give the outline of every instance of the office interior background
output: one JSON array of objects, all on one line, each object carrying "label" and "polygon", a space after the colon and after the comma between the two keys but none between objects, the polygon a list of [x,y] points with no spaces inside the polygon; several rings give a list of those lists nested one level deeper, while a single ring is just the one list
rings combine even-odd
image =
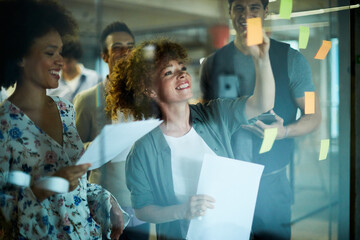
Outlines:
[{"label": "office interior background", "polygon": [[[360,193],[359,127],[360,91],[360,1],[338,0],[293,0],[292,18],[288,20],[280,19],[278,15],[281,0],[269,0],[269,15],[265,21],[265,28],[272,38],[289,43],[293,48],[298,49],[299,26],[310,26],[310,36],[307,48],[299,50],[306,58],[311,66],[313,79],[320,102],[323,119],[321,125],[315,132],[296,139],[296,148],[294,160],[288,168],[288,176],[291,182],[294,194],[294,203],[292,207],[292,239],[360,239],[360,203],[358,194]],[[80,37],[84,52],[81,62],[88,68],[94,69],[104,77],[108,72],[107,66],[101,61],[98,40],[99,34],[104,26],[116,20],[125,22],[135,34],[136,43],[159,36],[168,36],[187,47],[191,59],[189,70],[193,77],[194,102],[201,98],[199,83],[200,60],[233,39],[235,34],[228,16],[227,0],[61,0],[65,7],[70,10],[79,23]],[[331,41],[331,49],[325,60],[316,60],[314,56],[324,40]],[[330,139],[329,153],[326,160],[319,161],[320,143],[322,139]]]}]

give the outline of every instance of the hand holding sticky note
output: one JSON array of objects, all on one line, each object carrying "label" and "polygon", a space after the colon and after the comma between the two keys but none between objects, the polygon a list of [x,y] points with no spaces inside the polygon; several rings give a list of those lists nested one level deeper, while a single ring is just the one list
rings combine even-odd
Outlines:
[{"label": "hand holding sticky note", "polygon": [[258,45],[262,43],[263,41],[263,34],[261,18],[250,18],[246,20],[247,22],[247,45],[249,46]]},{"label": "hand holding sticky note", "polygon": [[329,149],[329,139],[325,139],[321,140],[320,152],[319,156],[319,160],[324,160],[328,157],[327,156]]},{"label": "hand holding sticky note", "polygon": [[315,92],[305,92],[305,108],[304,110],[305,114],[315,114]]},{"label": "hand holding sticky note", "polygon": [[276,128],[268,128],[264,130],[264,137],[259,153],[261,154],[270,151],[277,136],[278,129]]},{"label": "hand holding sticky note", "polygon": [[299,49],[306,49],[308,43],[310,32],[310,31],[309,27],[304,26],[300,26],[299,31]]},{"label": "hand holding sticky note", "polygon": [[315,59],[319,59],[322,60],[326,58],[324,57],[326,57],[328,53],[331,48],[331,41],[329,41],[323,40],[322,46],[320,48],[314,57]]}]

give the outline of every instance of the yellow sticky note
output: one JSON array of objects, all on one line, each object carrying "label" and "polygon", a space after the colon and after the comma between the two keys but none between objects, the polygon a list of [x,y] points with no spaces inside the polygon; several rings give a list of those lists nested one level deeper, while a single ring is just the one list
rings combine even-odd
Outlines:
[{"label": "yellow sticky note", "polygon": [[323,40],[322,46],[320,48],[314,57],[316,59],[320,59],[322,60],[326,58],[324,57],[326,57],[328,53],[331,48],[331,41],[329,41]]},{"label": "yellow sticky note", "polygon": [[327,156],[329,149],[329,139],[325,139],[321,140],[320,152],[319,156],[319,160],[324,160],[328,157]]},{"label": "yellow sticky note", "polygon": [[279,17],[285,19],[290,19],[292,11],[292,0],[281,0],[279,13]]},{"label": "yellow sticky note", "polygon": [[259,153],[261,154],[270,151],[276,138],[278,129],[276,128],[269,128],[264,130],[264,137]]},{"label": "yellow sticky note", "polygon": [[314,114],[315,112],[315,92],[305,92],[305,108],[304,110],[305,114]]},{"label": "yellow sticky note", "polygon": [[263,41],[263,34],[262,27],[261,18],[250,18],[248,19],[247,20],[247,45],[250,46],[261,44]]},{"label": "yellow sticky note", "polygon": [[299,31],[299,49],[306,49],[308,43],[310,32],[310,31],[309,27],[304,26],[300,26]]}]

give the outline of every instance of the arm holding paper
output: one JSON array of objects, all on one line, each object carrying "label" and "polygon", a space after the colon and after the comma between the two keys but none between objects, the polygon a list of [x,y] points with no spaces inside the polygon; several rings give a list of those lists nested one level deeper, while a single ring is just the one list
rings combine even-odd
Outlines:
[{"label": "arm holding paper", "polygon": [[144,221],[154,223],[162,223],[185,219],[189,220],[196,217],[205,215],[207,208],[214,208],[213,204],[215,201],[212,197],[205,195],[196,195],[191,197],[188,202],[180,204],[175,201],[174,204],[169,204],[158,199],[163,199],[163,196],[156,196],[158,191],[158,190],[151,191],[153,184],[157,185],[163,183],[150,183],[145,180],[153,177],[149,176],[150,172],[145,169],[150,169],[146,167],[147,161],[143,159],[147,157],[152,157],[151,152],[142,152],[146,149],[139,142],[134,145],[140,145],[139,148],[134,147],[129,154],[126,165],[126,177],[127,185],[132,195],[132,204],[135,210],[136,217]]},{"label": "arm holding paper", "polygon": [[136,216],[141,220],[148,222],[155,223],[160,223],[169,222],[177,220],[184,220],[182,219],[190,220],[194,218],[204,216],[206,213],[207,209],[213,209],[214,207],[215,199],[207,195],[195,195],[190,198],[188,202],[182,204],[163,207],[155,205],[149,205],[139,209],[135,209]]},{"label": "arm holding paper", "polygon": [[[81,165],[64,167],[57,171],[53,176],[62,177],[60,178],[66,179],[69,183],[69,192],[70,192],[76,189],[79,184],[79,178],[84,175],[87,171],[91,164],[83,164]],[[36,186],[37,185],[32,185],[30,188],[36,197],[40,202],[57,193],[52,191],[45,190]]]}]

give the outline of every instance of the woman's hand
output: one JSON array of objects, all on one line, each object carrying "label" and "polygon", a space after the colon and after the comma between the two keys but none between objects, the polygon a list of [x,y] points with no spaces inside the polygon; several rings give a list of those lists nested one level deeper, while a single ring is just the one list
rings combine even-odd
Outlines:
[{"label": "woman's hand", "polygon": [[275,115],[275,118],[277,120],[270,124],[266,124],[259,120],[256,121],[254,125],[242,125],[242,129],[243,128],[253,133],[259,137],[260,138],[264,138],[264,133],[265,129],[272,128],[277,128],[277,133],[276,140],[278,140],[283,139],[287,137],[288,133],[287,127],[283,125],[284,121],[281,117],[276,114],[273,110],[269,112]]},{"label": "woman's hand", "polygon": [[206,213],[207,209],[213,209],[214,207],[215,199],[210,196],[206,195],[195,195],[190,198],[188,203],[186,203],[186,205],[185,218],[189,220],[197,217],[204,216]]},{"label": "woman's hand", "polygon": [[[69,191],[73,191],[78,186],[80,177],[85,174],[91,165],[92,164],[83,164],[81,165],[69,166],[61,168],[56,172],[55,172],[53,176],[61,177],[62,178],[66,179],[69,183]],[[35,185],[34,185],[30,187],[32,191],[39,201],[42,201],[47,198],[57,193],[39,188]]]},{"label": "woman's hand", "polygon": [[69,192],[75,190],[77,187],[79,183],[79,178],[85,174],[88,170],[91,165],[92,164],[82,164],[80,165],[70,166],[64,167],[57,171],[53,176],[55,176],[63,178],[69,181]]},{"label": "woman's hand", "polygon": [[110,212],[110,220],[112,225],[110,237],[112,239],[119,239],[119,238],[123,231],[124,227],[124,221],[123,214],[117,203],[111,197],[111,204],[112,206]]}]

